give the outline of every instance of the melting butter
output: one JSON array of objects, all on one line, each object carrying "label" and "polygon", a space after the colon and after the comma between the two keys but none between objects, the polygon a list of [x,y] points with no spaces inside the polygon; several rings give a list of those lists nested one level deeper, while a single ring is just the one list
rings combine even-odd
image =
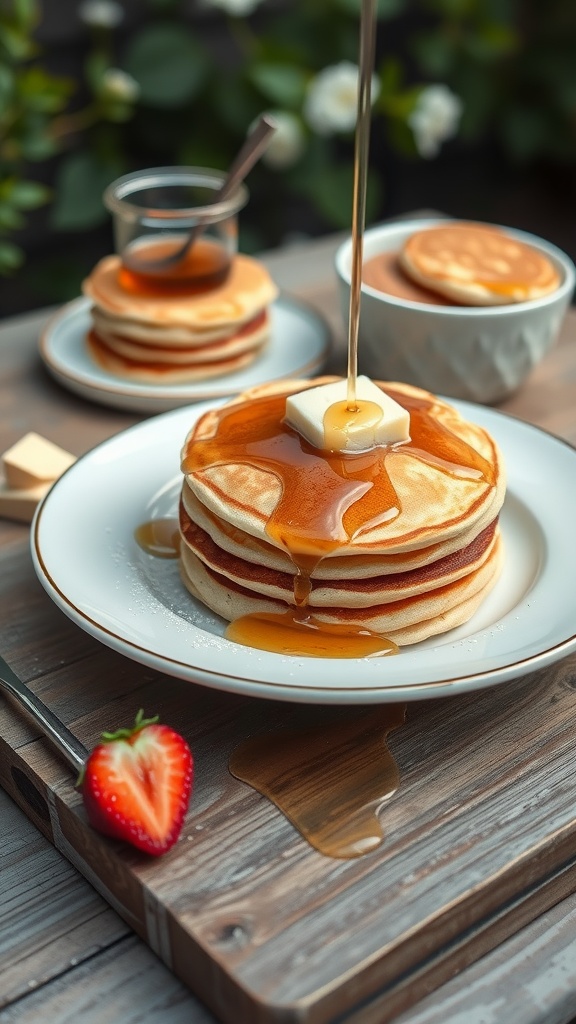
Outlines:
[{"label": "melting butter", "polygon": [[410,436],[410,413],[366,376],[359,376],[356,381],[355,400],[352,405],[348,402],[347,381],[343,379],[303,390],[286,398],[286,422],[311,444],[320,450],[350,453],[368,451],[375,447],[395,444],[408,441]]}]

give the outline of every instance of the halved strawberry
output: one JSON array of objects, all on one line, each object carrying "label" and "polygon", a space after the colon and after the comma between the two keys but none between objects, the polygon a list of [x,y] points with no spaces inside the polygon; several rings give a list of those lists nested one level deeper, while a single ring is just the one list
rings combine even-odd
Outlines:
[{"label": "halved strawberry", "polygon": [[158,724],[157,718],[145,719],[140,709],[133,728],[102,734],[101,741],[89,755],[78,782],[90,823],[95,828],[105,834],[125,841],[149,854],[161,855],[175,843],[180,833],[189,802],[193,779],[193,758],[188,744],[177,732],[165,725]]}]

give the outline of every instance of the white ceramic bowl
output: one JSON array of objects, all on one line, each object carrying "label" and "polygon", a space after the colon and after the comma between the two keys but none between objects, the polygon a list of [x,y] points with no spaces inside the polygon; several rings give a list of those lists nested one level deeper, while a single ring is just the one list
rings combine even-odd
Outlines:
[{"label": "white ceramic bowl", "polygon": [[[498,402],[515,391],[554,343],[573,292],[576,279],[575,267],[569,257],[556,247],[526,232],[503,228],[509,235],[534,247],[547,255],[559,270],[562,282],[554,292],[536,300],[490,307],[439,306],[395,297],[363,284],[362,289],[358,352],[358,370],[373,378],[411,383],[433,392],[486,404]],[[383,252],[398,250],[406,239],[415,232],[438,223],[447,223],[445,218],[402,221],[372,227],[364,232],[363,261]],[[352,242],[349,238],[337,250],[335,261],[344,323],[348,324],[350,292]]]}]

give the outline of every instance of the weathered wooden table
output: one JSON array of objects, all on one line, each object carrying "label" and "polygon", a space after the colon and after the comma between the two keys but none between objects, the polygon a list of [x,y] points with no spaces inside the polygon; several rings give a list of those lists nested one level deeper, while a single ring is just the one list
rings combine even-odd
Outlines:
[{"label": "weathered wooden table", "polygon": [[[0,810],[4,836],[0,849],[0,1020],[4,1022],[116,1022],[213,1024],[216,1020],[37,829],[5,791],[0,789]],[[400,1024],[546,1024],[565,1024],[576,1015],[576,895],[564,898],[512,936],[395,1019]],[[2,654],[38,693],[49,692],[57,712],[69,723],[95,710],[88,694],[69,685],[76,677],[100,681],[104,674],[128,682],[143,670],[89,638],[54,607],[35,578],[30,559],[27,527],[0,521],[0,622]],[[35,430],[78,455],[139,418],[86,403],[57,387],[44,372],[36,353],[38,332],[48,313],[43,311],[5,322],[0,329],[0,451],[4,450],[27,431]],[[508,413],[539,425],[576,445],[576,312],[569,312],[559,343],[519,394],[502,406]],[[338,239],[327,239],[269,255],[266,260],[280,286],[314,305],[331,321],[337,341],[333,366],[343,367],[343,335],[331,262]],[[17,794],[14,778],[1,764],[8,745],[33,762],[52,757],[37,733],[7,701],[0,697],[0,779],[8,791]],[[354,1015],[355,1024],[378,1021],[377,1011],[357,1009]],[[574,670],[562,677],[573,687]]]}]

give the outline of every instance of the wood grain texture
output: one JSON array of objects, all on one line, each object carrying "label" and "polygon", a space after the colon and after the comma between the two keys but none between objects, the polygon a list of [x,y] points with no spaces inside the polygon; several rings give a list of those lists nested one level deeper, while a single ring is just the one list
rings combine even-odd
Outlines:
[{"label": "wood grain texture", "polygon": [[90,958],[99,950],[127,935],[127,926],[92,889],[82,883],[74,869],[40,835],[31,823],[22,828],[22,815],[5,794],[0,790],[0,811],[3,839],[0,849],[0,874],[2,889],[10,894],[10,900],[0,906],[0,1008],[29,994],[31,987],[38,987],[68,971],[74,965]]},{"label": "wood grain texture", "polygon": [[[573,852],[576,843],[571,774],[576,663],[570,658],[545,673],[479,693],[410,705],[406,725],[388,741],[401,772],[401,786],[382,816],[388,840],[380,851],[356,862],[331,861],[310,849],[272,805],[228,774],[228,752],[245,736],[348,710],[294,707],[208,691],[138,666],[87,637],[53,606],[32,574],[25,527],[0,523],[0,618],[3,624],[3,655],[89,747],[104,727],[130,720],[137,706],[156,711],[187,735],[195,751],[199,779],[183,837],[170,856],[155,864],[95,834],[88,826],[69,772],[30,725],[6,701],[0,701],[0,782],[25,809],[31,821],[98,887],[125,918],[210,1005],[218,1019],[235,1024],[281,1021],[384,1023],[576,888]],[[0,443],[3,449],[31,428],[78,454],[133,421],[133,417],[86,405],[50,383],[36,364],[32,341],[26,350],[7,348],[10,388],[0,387]],[[560,342],[517,397],[503,407],[556,433],[575,439],[574,364],[570,339],[576,331],[576,316],[570,313]],[[54,982],[54,1020],[95,1013],[76,967],[73,982]],[[334,288],[327,286],[309,298],[338,325]],[[21,1020],[33,1019],[35,993],[16,998]],[[115,959],[97,956],[105,977]],[[22,405],[11,396],[12,385],[26,397]],[[34,892],[30,912],[37,915],[41,900]],[[18,939],[18,923],[11,919],[9,932]],[[21,937],[35,933],[32,919]],[[68,940],[49,930],[57,945]]]},{"label": "wood grain texture", "polygon": [[[460,967],[576,887],[572,853],[576,839],[572,786],[573,714],[576,662],[569,658],[551,672],[479,693],[409,706],[406,726],[391,734],[388,742],[401,773],[401,786],[382,814],[387,840],[379,852],[351,863],[324,858],[309,847],[272,805],[229,775],[226,764],[232,747],[244,737],[282,724],[287,727],[352,713],[347,709],[292,707],[213,692],[158,676],[138,688],[138,703],[159,708],[163,720],[178,726],[195,750],[198,780],[191,810],[181,841],[167,857],[153,863],[91,831],[67,769],[52,757],[43,740],[28,742],[3,757],[3,784],[21,803],[24,795],[5,768],[23,772],[49,805],[51,836],[58,847],[103,892],[121,914],[224,1021],[331,1021],[346,1008],[351,1022],[373,1002],[375,1020],[388,1020],[456,966]],[[107,652],[117,685],[114,699],[76,719],[65,713],[77,691],[77,679],[57,671],[59,701],[68,725],[90,746],[102,721],[123,721],[133,716],[134,694],[114,668],[119,655]]]}]

